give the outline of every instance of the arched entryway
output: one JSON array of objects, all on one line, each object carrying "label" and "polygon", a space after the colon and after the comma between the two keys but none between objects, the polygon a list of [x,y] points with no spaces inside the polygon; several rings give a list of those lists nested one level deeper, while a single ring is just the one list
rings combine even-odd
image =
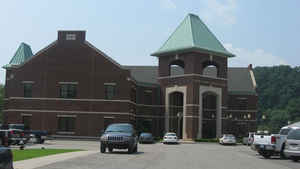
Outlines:
[{"label": "arched entryway", "polygon": [[184,98],[184,94],[181,92],[176,91],[169,94],[169,130],[176,133],[179,139],[183,137],[183,112]]},{"label": "arched entryway", "polygon": [[215,93],[211,92],[206,92],[202,94],[202,106],[203,114],[202,119],[203,117],[202,124],[202,137],[205,138],[216,138],[216,128],[217,102],[217,96]]},{"label": "arched entryway", "polygon": [[222,133],[222,89],[220,88],[215,87],[211,86],[200,86],[199,91],[199,112],[198,131],[197,138],[217,138],[221,137]]}]

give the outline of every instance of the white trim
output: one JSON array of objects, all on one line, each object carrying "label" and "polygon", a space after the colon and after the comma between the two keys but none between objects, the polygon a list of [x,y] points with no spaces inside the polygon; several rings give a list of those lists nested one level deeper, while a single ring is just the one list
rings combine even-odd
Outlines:
[{"label": "white trim", "polygon": [[203,110],[202,106],[203,102],[202,96],[203,98],[203,93],[207,92],[211,92],[217,95],[216,98],[217,96],[216,103],[217,101],[216,114],[216,118],[213,120],[216,120],[216,135],[217,137],[221,137],[222,133],[222,89],[220,88],[210,86],[206,86],[200,85],[199,90],[199,106],[198,131],[197,138],[202,138],[202,128],[203,114]]},{"label": "white trim", "polygon": [[21,116],[32,116],[32,114],[29,114],[21,113]]},{"label": "white trim", "polygon": [[156,107],[165,107],[165,105],[154,105],[138,104],[137,103],[130,101],[132,100],[116,100],[100,99],[78,99],[62,98],[43,98],[29,97],[31,98],[25,97],[12,97],[4,99],[5,100],[21,99],[28,100],[49,100],[62,101],[66,100],[64,101],[95,101],[112,102],[125,102],[133,104],[139,106]]},{"label": "white trim", "polygon": [[115,119],[115,117],[113,116],[105,116],[102,118],[106,119],[104,118],[111,119]]},{"label": "white trim", "polygon": [[54,110],[41,110],[25,109],[5,109],[7,110],[3,110],[3,112],[37,112],[46,113],[50,112],[55,113],[63,113],[80,114],[108,114],[112,115],[110,114],[123,115],[127,115],[136,116],[132,113],[124,112],[98,112],[82,111],[70,111]]},{"label": "white trim", "polygon": [[104,85],[116,85],[116,83],[104,83]]},{"label": "white trim", "polygon": [[145,115],[136,115],[134,116],[139,117],[152,118],[164,118],[166,116],[159,116]]},{"label": "white trim", "polygon": [[60,84],[76,84],[77,86],[78,82],[57,82]]},{"label": "white trim", "polygon": [[228,109],[230,110],[226,110],[226,112],[257,112],[259,110],[232,110]]},{"label": "white trim", "polygon": [[83,42],[88,46],[95,50],[97,52],[101,55],[105,57],[106,59],[110,61],[115,65],[121,69],[124,70],[124,68],[118,63],[110,57],[100,50],[87,41]]},{"label": "white trim", "polygon": [[56,100],[63,101],[61,100],[72,101],[101,101],[116,102],[127,102],[135,104],[135,103],[129,100],[115,100],[99,99],[78,99],[62,98],[38,98],[30,97],[32,98],[20,97],[11,97],[8,99],[17,99],[32,100],[30,99],[35,100],[54,100],[58,101]]},{"label": "white trim", "polygon": [[76,118],[78,116],[76,115],[67,115],[63,114],[59,114],[55,117],[69,117]]},{"label": "white trim", "polygon": [[63,131],[58,131],[55,133],[60,134],[75,134],[75,132],[71,132]]},{"label": "white trim", "polygon": [[32,81],[22,81],[22,83],[27,83],[32,84],[36,82]]},{"label": "white trim", "polygon": [[[187,86],[179,86],[175,85],[174,87],[168,87],[166,88],[165,101],[166,106],[165,107],[165,132],[168,132],[169,130],[169,95],[174,92],[179,92],[183,93],[183,117],[187,116],[186,115],[186,111],[187,93]],[[183,118],[183,127],[182,131],[183,131],[182,135],[183,139],[187,139],[186,124],[186,118]]]},{"label": "white trim", "polygon": [[207,75],[193,74],[184,74],[182,75],[168,76],[164,76],[156,78],[158,79],[162,79],[171,78],[182,77],[191,76],[195,76],[207,78],[210,78],[214,79],[227,81],[227,79],[218,77],[206,76]]},{"label": "white trim", "polygon": [[250,75],[254,89],[256,89],[257,85],[253,71],[251,69],[250,70],[249,69]]}]

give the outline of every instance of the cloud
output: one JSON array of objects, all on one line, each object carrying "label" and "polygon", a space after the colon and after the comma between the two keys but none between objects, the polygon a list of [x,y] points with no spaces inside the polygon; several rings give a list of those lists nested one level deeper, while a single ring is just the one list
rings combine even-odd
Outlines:
[{"label": "cloud", "polygon": [[236,0],[225,0],[221,2],[219,1],[221,0],[203,0],[202,2],[201,0],[200,16],[206,21],[212,23],[217,23],[224,22],[222,23],[231,25],[235,24],[237,19],[236,20],[235,12],[236,14],[237,5]]},{"label": "cloud", "polygon": [[229,59],[229,66],[238,67],[244,66],[243,67],[250,65],[248,64],[253,64],[253,66],[265,66],[282,65],[286,65],[288,64],[282,57],[276,56],[263,50],[264,49],[257,49],[253,51],[251,51],[247,49],[235,47],[231,44],[224,44],[224,47],[230,52],[236,55],[236,57],[232,58]]},{"label": "cloud", "polygon": [[161,5],[163,8],[170,9],[176,9],[177,7],[175,3],[174,4],[173,0],[160,0]]}]

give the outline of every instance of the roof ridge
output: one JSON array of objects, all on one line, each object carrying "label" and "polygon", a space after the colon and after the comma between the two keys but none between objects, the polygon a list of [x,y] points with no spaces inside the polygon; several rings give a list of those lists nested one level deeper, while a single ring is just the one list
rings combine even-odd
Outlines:
[{"label": "roof ridge", "polygon": [[206,24],[202,21],[200,17],[197,16],[200,21],[201,22],[202,22],[205,28],[208,32],[212,34],[213,38],[219,43],[219,46],[220,44],[222,48],[223,47],[225,51],[229,52],[227,50],[215,35],[215,34],[211,32],[211,31]]},{"label": "roof ridge", "polygon": [[189,13],[191,14],[188,14],[190,21],[190,27],[192,35],[192,44],[193,48],[195,45],[195,41],[194,32],[192,18],[190,17],[195,16],[196,16],[196,15]]},{"label": "roof ridge", "polygon": [[181,26],[181,24],[182,26],[187,17],[189,17],[189,15],[187,15],[176,28],[171,34],[168,38],[159,49],[159,50],[163,48],[165,45],[177,31]]}]

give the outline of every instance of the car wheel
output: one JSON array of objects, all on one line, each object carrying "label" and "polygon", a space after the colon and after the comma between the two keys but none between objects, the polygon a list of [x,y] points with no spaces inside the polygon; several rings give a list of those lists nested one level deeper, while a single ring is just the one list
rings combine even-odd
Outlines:
[{"label": "car wheel", "polygon": [[261,152],[261,154],[264,158],[269,159],[270,158],[272,154],[268,152]]},{"label": "car wheel", "polygon": [[292,156],[292,158],[291,156],[292,161],[297,162],[299,161],[299,157]]},{"label": "car wheel", "polygon": [[105,153],[106,149],[106,146],[103,144],[101,144],[100,149],[101,153]]},{"label": "car wheel", "polygon": [[110,153],[113,152],[113,148],[111,147],[108,148]]},{"label": "car wheel", "polygon": [[285,145],[284,143],[282,146],[282,148],[280,152],[280,158],[282,159],[286,159],[286,157],[284,153]]},{"label": "car wheel", "polygon": [[134,152],[134,148],[132,147],[128,147],[128,154],[130,154]]},{"label": "car wheel", "polygon": [[40,139],[40,144],[42,144],[46,141],[44,139]]},{"label": "car wheel", "polygon": [[135,146],[137,147],[135,147],[133,152],[136,153],[138,152],[138,145]]},{"label": "car wheel", "polygon": [[9,162],[4,166],[1,167],[4,167],[6,169],[13,169],[13,162],[11,161]]}]

